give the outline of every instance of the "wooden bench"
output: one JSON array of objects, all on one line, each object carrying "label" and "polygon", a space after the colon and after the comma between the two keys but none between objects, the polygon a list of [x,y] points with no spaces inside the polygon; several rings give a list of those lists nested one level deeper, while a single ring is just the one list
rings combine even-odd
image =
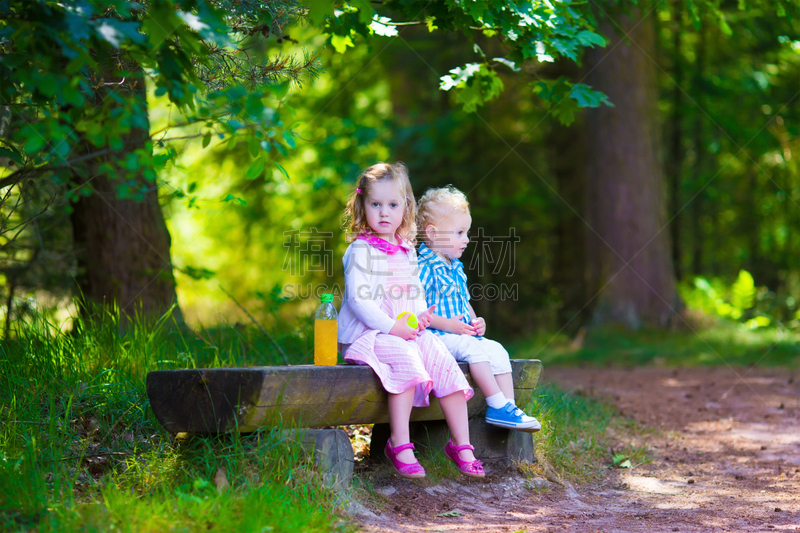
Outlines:
[{"label": "wooden bench", "polygon": [[[216,434],[237,431],[246,433],[273,426],[280,420],[284,427],[313,428],[359,424],[373,424],[371,454],[380,456],[389,436],[388,395],[370,367],[353,365],[320,366],[299,365],[266,367],[198,369],[153,371],[147,374],[146,387],[151,407],[159,423],[170,433]],[[533,461],[533,439],[531,434],[498,428],[485,423],[486,402],[484,397],[471,378],[467,364],[459,363],[476,393],[468,403],[471,439],[477,457],[486,463],[496,462]],[[298,432],[329,483],[338,486],[349,484],[353,469],[353,452],[347,435],[341,430],[308,430]],[[443,414],[436,398],[431,394],[431,406],[424,408],[414,408],[411,417],[412,441],[423,446],[443,447],[449,437]],[[511,360],[516,402],[523,406],[532,398],[542,370],[539,360]]]}]

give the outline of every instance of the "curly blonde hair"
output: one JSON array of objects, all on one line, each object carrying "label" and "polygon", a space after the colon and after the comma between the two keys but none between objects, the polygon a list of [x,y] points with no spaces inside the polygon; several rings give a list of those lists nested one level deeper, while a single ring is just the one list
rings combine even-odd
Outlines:
[{"label": "curly blonde hair", "polygon": [[430,225],[435,225],[443,219],[454,213],[470,213],[468,200],[462,192],[451,185],[445,187],[427,190],[420,199],[418,203],[416,222],[423,240],[427,245],[431,244],[427,236],[426,228]]},{"label": "curly blonde hair", "polygon": [[412,188],[409,180],[407,167],[401,162],[390,164],[381,162],[371,166],[362,172],[357,181],[356,188],[351,194],[347,202],[344,215],[344,226],[347,242],[351,242],[361,234],[368,234],[373,233],[367,222],[365,204],[366,198],[374,183],[389,180],[396,183],[405,200],[403,219],[397,230],[399,236],[412,242],[416,243],[416,227],[415,223],[416,205]]}]

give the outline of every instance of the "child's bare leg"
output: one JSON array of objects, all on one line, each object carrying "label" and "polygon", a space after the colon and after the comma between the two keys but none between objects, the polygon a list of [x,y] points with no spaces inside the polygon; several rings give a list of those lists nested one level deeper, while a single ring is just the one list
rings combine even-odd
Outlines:
[{"label": "child's bare leg", "polygon": [[[413,387],[399,394],[388,394],[388,406],[390,422],[390,442],[393,448],[410,442],[410,432],[409,425],[410,415],[413,407],[414,391]],[[407,449],[400,452],[397,456],[398,460],[405,463],[415,463],[415,457],[412,449]]]},{"label": "child's bare leg", "polygon": [[[443,412],[451,434],[451,438],[456,447],[470,443],[469,436],[468,413],[465,395],[461,390],[444,397],[438,399]],[[471,461],[475,460],[475,456],[471,450],[467,449],[459,452],[459,457],[464,461]]]},{"label": "child's bare leg", "polygon": [[496,377],[493,373],[489,362],[482,362],[469,364],[470,374],[480,390],[487,398],[501,392],[505,393]]},{"label": "child's bare leg", "polygon": [[513,378],[511,373],[505,373],[492,376],[494,377],[499,388],[503,393],[508,400],[515,403],[514,396]]}]

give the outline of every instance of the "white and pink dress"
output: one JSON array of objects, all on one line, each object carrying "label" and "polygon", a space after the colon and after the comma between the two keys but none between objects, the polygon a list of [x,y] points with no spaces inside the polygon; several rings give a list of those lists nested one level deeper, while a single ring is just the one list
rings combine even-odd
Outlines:
[{"label": "white and pink dress", "polygon": [[416,253],[410,245],[398,237],[399,246],[374,236],[360,236],[348,248],[344,256],[345,280],[344,302],[340,311],[338,331],[339,349],[348,363],[369,365],[375,371],[388,393],[399,394],[413,387],[415,391],[413,405],[417,407],[428,406],[431,391],[438,399],[463,390],[466,401],[475,394],[454,359],[437,336],[426,330],[414,340],[406,341],[389,333],[401,311],[410,311],[418,315],[426,310],[425,292],[421,286],[418,278]]}]

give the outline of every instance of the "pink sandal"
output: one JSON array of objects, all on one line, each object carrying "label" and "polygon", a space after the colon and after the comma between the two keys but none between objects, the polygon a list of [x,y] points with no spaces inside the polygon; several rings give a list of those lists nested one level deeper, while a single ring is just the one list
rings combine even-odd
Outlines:
[{"label": "pink sandal", "polygon": [[402,477],[410,479],[417,479],[425,477],[425,471],[418,461],[411,463],[405,463],[398,460],[396,455],[404,450],[409,449],[414,450],[414,446],[411,442],[396,447],[392,447],[388,439],[384,451],[385,456],[390,460],[398,474]]},{"label": "pink sandal", "polygon": [[472,461],[465,461],[460,458],[459,451],[468,449],[474,451],[474,447],[468,444],[456,447],[452,442],[452,440],[449,440],[445,448],[445,453],[456,465],[461,473],[469,477],[478,478],[485,478],[485,473],[480,460],[476,459]]}]

